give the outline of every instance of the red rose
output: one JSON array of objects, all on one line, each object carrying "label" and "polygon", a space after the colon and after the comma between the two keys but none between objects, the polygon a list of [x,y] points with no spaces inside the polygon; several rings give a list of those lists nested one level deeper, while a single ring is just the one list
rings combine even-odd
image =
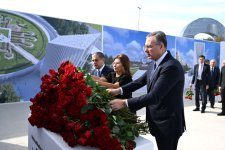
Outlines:
[{"label": "red rose", "polygon": [[89,97],[89,95],[90,97],[92,93],[92,89],[89,87],[87,87],[86,89],[85,87],[84,94]]},{"label": "red rose", "polygon": [[74,129],[75,133],[77,133],[81,130],[81,126],[80,122],[75,122],[75,126]]},{"label": "red rose", "polygon": [[[49,74],[43,76],[42,78],[41,91],[34,97],[29,100],[33,103],[30,107],[31,115],[28,119],[32,126],[36,125],[38,128],[43,127],[53,132],[59,133],[68,144],[69,146],[73,147],[78,144],[94,146],[106,150],[122,150],[123,148],[130,149],[134,148],[134,141],[128,141],[128,137],[120,137],[120,133],[114,133],[111,129],[115,124],[119,124],[118,120],[121,120],[124,116],[119,114],[120,119],[116,120],[117,114],[113,114],[105,113],[104,111],[109,109],[107,103],[111,97],[107,96],[107,92],[98,89],[98,88],[94,83],[90,76],[84,74],[81,70],[76,68],[73,64],[67,61],[60,65],[58,71],[49,70]],[[132,129],[131,133],[135,127],[133,123],[131,124],[125,122],[127,121],[122,120],[127,128],[121,127],[120,130],[122,135],[125,129],[127,130]],[[192,98],[191,96],[186,98]],[[127,140],[128,142],[124,145]]]}]

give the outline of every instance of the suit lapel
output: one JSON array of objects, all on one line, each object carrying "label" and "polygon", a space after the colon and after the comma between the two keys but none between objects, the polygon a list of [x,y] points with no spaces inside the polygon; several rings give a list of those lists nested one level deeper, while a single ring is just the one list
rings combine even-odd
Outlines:
[{"label": "suit lapel", "polygon": [[150,77],[149,87],[151,90],[151,88],[154,84],[158,77],[159,71],[161,68],[161,66],[158,66],[155,71],[153,75],[151,76],[153,77]]},{"label": "suit lapel", "polygon": [[103,70],[102,68],[101,74],[105,74],[106,68],[106,66],[104,66]]},{"label": "suit lapel", "polygon": [[[172,57],[169,51],[167,51],[168,53],[156,69],[152,77],[149,77],[149,81],[150,80],[147,87],[149,88],[147,89],[148,91],[152,89],[153,88],[156,81],[157,81],[157,77],[158,78],[163,65],[166,61]],[[152,66],[150,69],[150,72],[153,68]]]},{"label": "suit lapel", "polygon": [[199,64],[196,64],[198,65],[194,68],[196,68],[195,74],[196,76],[196,80],[198,76],[199,66]]}]

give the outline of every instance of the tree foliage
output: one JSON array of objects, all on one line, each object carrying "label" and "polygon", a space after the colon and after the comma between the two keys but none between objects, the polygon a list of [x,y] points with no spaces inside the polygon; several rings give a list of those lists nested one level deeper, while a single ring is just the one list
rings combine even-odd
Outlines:
[{"label": "tree foliage", "polygon": [[225,41],[224,37],[220,36],[219,36],[215,38],[215,41],[218,42]]},{"label": "tree foliage", "polygon": [[20,101],[20,97],[16,95],[16,94],[12,86],[12,84],[8,83],[4,83],[6,84],[0,85],[0,103],[16,102]]},{"label": "tree foliage", "polygon": [[110,65],[111,65],[113,61],[113,57],[111,56],[105,55],[105,64]]},{"label": "tree foliage", "polygon": [[225,41],[224,37],[220,36],[217,36],[213,38],[209,37],[205,39],[202,40],[213,41],[218,42]]},{"label": "tree foliage", "polygon": [[54,27],[58,33],[58,34],[62,35],[66,35],[81,34],[87,34],[88,32],[88,28],[85,23],[82,23],[75,21],[66,20],[54,18],[48,17],[43,17],[46,21]]}]

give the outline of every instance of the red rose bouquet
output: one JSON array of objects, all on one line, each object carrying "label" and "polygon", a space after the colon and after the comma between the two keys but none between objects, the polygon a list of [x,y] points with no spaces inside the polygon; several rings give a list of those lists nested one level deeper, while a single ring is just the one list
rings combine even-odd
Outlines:
[{"label": "red rose bouquet", "polygon": [[192,95],[194,95],[192,89],[190,88],[186,91],[185,95],[185,99],[192,100]]},{"label": "red rose bouquet", "polygon": [[214,92],[214,96],[217,96],[221,94],[219,88],[215,88],[217,89],[214,89],[213,94]]},{"label": "red rose bouquet", "polygon": [[30,107],[31,115],[28,119],[31,125],[36,126],[39,128],[45,128],[53,132],[60,134],[67,143],[72,147],[76,146],[78,144],[83,146],[88,145],[99,148],[103,150],[124,150],[122,149],[130,150],[135,148],[135,143],[134,139],[141,133],[147,133],[148,129],[146,123],[141,121],[138,116],[125,109],[119,111],[113,112],[108,103],[113,97],[109,95],[105,88],[99,86],[92,80],[91,76],[80,69],[75,67],[73,64],[68,61],[61,64],[57,71],[51,69],[48,74],[47,74],[42,77],[41,91],[33,98],[31,98],[32,105]]}]

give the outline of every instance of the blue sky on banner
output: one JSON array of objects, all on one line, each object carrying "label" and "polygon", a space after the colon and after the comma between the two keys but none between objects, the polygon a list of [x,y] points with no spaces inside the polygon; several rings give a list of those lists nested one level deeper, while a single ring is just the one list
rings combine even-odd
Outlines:
[{"label": "blue sky on banner", "polygon": [[[115,57],[117,55],[121,53],[125,54],[129,56],[130,60],[135,61],[146,61],[146,55],[144,52],[143,47],[145,43],[146,37],[149,32],[145,32],[141,31],[137,32],[136,30],[130,30],[121,28],[117,28],[108,26],[104,26],[103,31],[103,46],[104,53],[105,53],[109,56]],[[171,53],[175,58],[175,37],[173,36],[167,36],[168,43],[167,48]]]}]

